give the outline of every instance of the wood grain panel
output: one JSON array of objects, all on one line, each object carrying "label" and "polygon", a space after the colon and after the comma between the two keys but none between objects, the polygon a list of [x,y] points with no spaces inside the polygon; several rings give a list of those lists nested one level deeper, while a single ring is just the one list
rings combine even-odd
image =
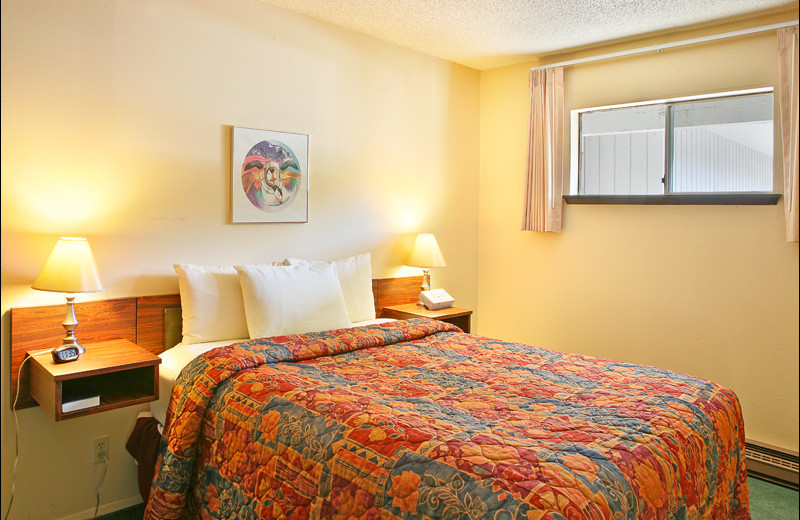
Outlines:
[{"label": "wood grain panel", "polygon": [[[62,323],[66,313],[66,304],[40,307],[18,308],[10,308],[11,334],[11,380],[10,405],[12,405],[16,394],[19,367],[27,352],[54,348],[60,345],[65,333]],[[136,298],[124,298],[86,302],[79,302],[74,305],[79,326],[74,330],[80,344],[85,344],[114,339],[125,339],[136,342]],[[30,396],[27,381],[28,368],[26,363],[23,370],[17,409],[37,405]]]},{"label": "wood grain panel", "polygon": [[145,296],[137,298],[137,332],[136,343],[141,347],[157,355],[161,353],[165,350],[164,343],[164,308],[180,307],[181,303],[179,294],[173,294],[171,295]]},{"label": "wood grain panel", "polygon": [[[32,356],[25,365],[29,377],[22,380],[24,384],[29,381],[33,388],[39,390],[34,392],[36,401],[30,406],[38,404],[54,416],[51,411],[56,409],[56,403],[62,401],[61,388],[41,367],[36,361],[39,359],[46,359],[50,354],[41,354],[36,356]],[[16,408],[22,408],[19,404]]]},{"label": "wood grain panel", "polygon": [[417,301],[421,290],[422,280],[422,276],[409,277],[378,279],[373,280],[373,292],[375,300],[376,313],[378,317],[383,317],[383,309],[389,306],[413,303]]}]

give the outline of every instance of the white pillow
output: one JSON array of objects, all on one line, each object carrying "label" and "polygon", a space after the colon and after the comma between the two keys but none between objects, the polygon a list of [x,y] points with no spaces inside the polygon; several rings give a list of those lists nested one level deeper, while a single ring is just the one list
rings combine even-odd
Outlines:
[{"label": "white pillow", "polygon": [[354,322],[376,319],[375,305],[372,287],[371,254],[367,252],[362,254],[331,262],[302,260],[289,258],[284,262],[289,265],[311,265],[332,263],[336,269],[336,273],[340,283],[350,319]]},{"label": "white pillow", "polygon": [[318,265],[273,267],[275,266],[235,266],[239,277],[250,339],[263,337],[321,331],[349,327],[351,324],[340,285],[333,265],[327,264]]},{"label": "white pillow", "polygon": [[233,266],[207,266],[187,264],[173,264],[178,277],[182,311],[182,344],[189,344],[236,338],[247,337],[247,326],[241,289],[237,273]]}]

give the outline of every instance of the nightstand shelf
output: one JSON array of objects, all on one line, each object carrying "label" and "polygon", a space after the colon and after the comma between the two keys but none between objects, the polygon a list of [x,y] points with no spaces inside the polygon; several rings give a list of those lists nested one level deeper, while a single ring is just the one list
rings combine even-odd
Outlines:
[{"label": "nightstand shelf", "polygon": [[[158,398],[158,369],[161,359],[148,351],[127,340],[120,339],[84,345],[87,351],[76,361],[60,364],[55,364],[49,351],[34,354],[30,362],[30,394],[57,421],[97,413],[108,410],[152,401]],[[63,403],[87,394],[100,395],[100,405],[70,412],[62,412]]]},{"label": "nightstand shelf", "polygon": [[435,310],[430,310],[423,306],[414,303],[384,307],[381,316],[386,318],[403,319],[409,319],[419,317],[424,317],[447,322],[455,325],[462,329],[466,333],[470,333],[472,310],[454,307]]}]

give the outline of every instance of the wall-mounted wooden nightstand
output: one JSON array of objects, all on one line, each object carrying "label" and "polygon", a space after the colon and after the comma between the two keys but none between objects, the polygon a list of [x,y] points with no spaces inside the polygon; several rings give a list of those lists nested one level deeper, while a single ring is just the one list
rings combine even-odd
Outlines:
[{"label": "wall-mounted wooden nightstand", "polygon": [[[57,421],[156,400],[159,394],[158,383],[158,367],[162,359],[128,340],[120,339],[83,345],[86,351],[78,360],[56,365],[49,351],[36,353],[29,362],[30,394]],[[100,396],[100,405],[69,412],[62,411],[63,403],[88,395]]]},{"label": "wall-mounted wooden nightstand", "polygon": [[470,332],[472,310],[454,307],[436,310],[430,310],[425,307],[415,303],[385,307],[380,317],[399,319],[407,319],[419,317],[424,317],[452,323],[460,328],[466,333]]}]

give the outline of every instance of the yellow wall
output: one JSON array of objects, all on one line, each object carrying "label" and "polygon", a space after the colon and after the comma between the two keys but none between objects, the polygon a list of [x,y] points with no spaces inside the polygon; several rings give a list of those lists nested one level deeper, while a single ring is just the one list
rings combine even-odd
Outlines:
[{"label": "yellow wall", "polygon": [[[54,0],[2,1],[2,507],[8,507],[14,451],[14,420],[9,412],[8,307],[64,303],[63,296],[29,289],[59,235],[88,236],[108,291],[82,296],[78,300],[178,292],[172,263],[250,263],[293,257],[335,258],[371,250],[375,275],[418,274],[419,270],[401,267],[416,232],[435,232],[449,266],[433,273],[433,284],[447,288],[462,306],[476,307],[480,73],[476,71],[311,20],[252,0],[172,0],[63,2]],[[101,498],[108,510],[138,502],[134,465],[123,446],[137,414],[146,405],[55,423],[39,408],[20,411],[20,456],[12,518],[64,518],[94,509],[94,490],[102,468],[91,464],[92,439],[110,434],[111,464]],[[231,125],[310,134],[310,185],[308,224],[229,224]],[[54,443],[69,442],[62,451]]]},{"label": "yellow wall", "polygon": [[[108,291],[81,297],[85,299],[177,292],[173,262],[214,263],[257,262],[295,256],[334,258],[371,250],[376,277],[416,272],[400,267],[416,232],[435,232],[449,266],[433,273],[435,285],[445,287],[460,305],[476,308],[477,332],[534,344],[676,369],[730,386],[741,398],[749,437],[798,449],[798,248],[783,241],[783,207],[706,207],[566,206],[561,235],[519,232],[528,112],[528,71],[532,63],[480,73],[270,7],[256,0],[172,0],[63,2],[10,0],[2,5],[2,506],[8,506],[14,447],[14,421],[8,410],[8,308],[61,303],[63,298],[29,288],[59,234],[88,236]],[[122,447],[141,406],[55,423],[39,408],[20,411],[20,458],[12,518],[83,518],[94,506],[94,488],[102,471],[90,463],[92,439],[109,434],[112,460],[101,500],[110,511],[137,502],[134,465]],[[567,108],[776,84],[774,33],[568,69]],[[309,224],[229,225],[231,125],[309,133],[311,182]],[[70,441],[64,452],[53,443]]]},{"label": "yellow wall", "polygon": [[[798,244],[785,242],[783,200],[776,206],[678,206],[564,205],[563,230],[561,234],[540,234],[520,231],[529,98],[528,71],[536,62],[483,72],[481,99],[481,140],[479,294],[480,333],[562,350],[663,367],[709,379],[734,389],[742,403],[747,437],[798,450]],[[777,49],[775,32],[570,67],[565,70],[566,110],[667,97],[758,87],[777,87]],[[782,180],[775,189],[782,192]]]}]

